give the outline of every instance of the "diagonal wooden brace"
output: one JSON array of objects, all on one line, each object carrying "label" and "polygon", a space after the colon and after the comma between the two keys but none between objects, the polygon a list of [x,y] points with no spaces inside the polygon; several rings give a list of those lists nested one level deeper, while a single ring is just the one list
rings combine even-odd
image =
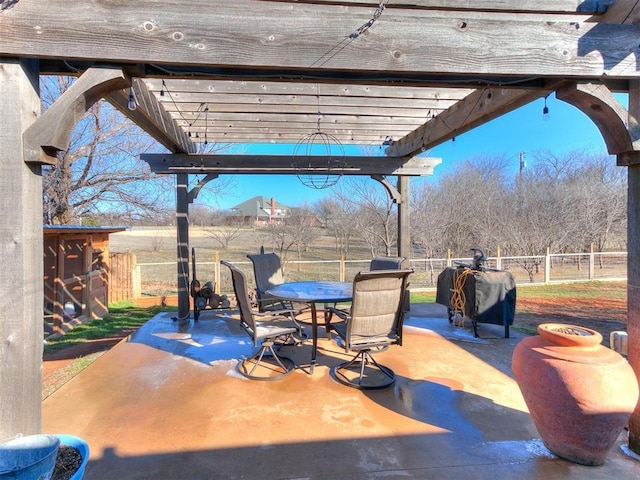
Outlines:
[{"label": "diagonal wooden brace", "polygon": [[403,199],[401,194],[396,187],[391,184],[383,175],[371,175],[370,177],[374,180],[379,181],[386,190],[393,202],[397,204],[401,204]]},{"label": "diagonal wooden brace", "polygon": [[579,109],[593,121],[600,131],[610,154],[628,154],[640,150],[640,126],[637,121],[629,118],[628,112],[616,99],[608,88],[604,84],[596,83],[574,83],[558,89],[555,97],[572,105]]},{"label": "diagonal wooden brace", "polygon": [[24,162],[32,164],[44,164],[55,165],[57,153],[68,149],[72,132],[78,122],[92,105],[112,91],[124,89],[131,86],[131,79],[119,68],[106,68],[92,67],[85,71],[71,87],[60,96],[23,134]]}]

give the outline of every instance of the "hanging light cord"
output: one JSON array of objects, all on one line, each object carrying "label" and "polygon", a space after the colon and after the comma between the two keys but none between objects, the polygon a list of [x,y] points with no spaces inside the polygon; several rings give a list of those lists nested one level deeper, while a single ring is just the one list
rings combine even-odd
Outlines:
[{"label": "hanging light cord", "polygon": [[[208,146],[208,118],[209,108],[208,104],[204,102],[199,105],[195,119],[191,121],[186,119],[182,111],[178,106],[173,96],[167,86],[164,80],[162,80],[161,93],[162,97],[166,91],[175,109],[182,120],[188,124],[189,129],[187,133],[188,137],[192,137],[191,128],[200,118],[204,112],[205,121],[204,144],[203,150]],[[199,135],[196,131],[196,138],[199,138]]]},{"label": "hanging light cord", "polygon": [[320,124],[321,122],[320,100],[319,86],[320,85],[316,84],[317,100],[317,131],[320,132],[321,130]]}]

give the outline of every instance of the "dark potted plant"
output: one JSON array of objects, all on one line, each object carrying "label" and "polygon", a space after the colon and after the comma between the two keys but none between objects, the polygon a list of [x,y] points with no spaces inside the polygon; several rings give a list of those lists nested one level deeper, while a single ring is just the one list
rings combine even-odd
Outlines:
[{"label": "dark potted plant", "polygon": [[73,435],[65,434],[55,434],[54,436],[58,438],[60,444],[56,464],[52,475],[51,480],[81,480],[84,474],[84,471],[89,458],[90,451],[87,442],[81,438]]}]

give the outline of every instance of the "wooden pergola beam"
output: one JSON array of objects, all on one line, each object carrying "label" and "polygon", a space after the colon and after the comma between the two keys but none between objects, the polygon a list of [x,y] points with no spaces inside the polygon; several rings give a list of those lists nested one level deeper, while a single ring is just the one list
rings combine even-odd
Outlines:
[{"label": "wooden pergola beam", "polygon": [[190,140],[183,130],[155,97],[141,80],[136,78],[131,82],[137,109],[132,110],[128,107],[129,99],[129,90],[115,91],[106,96],[107,100],[122,113],[169,150],[173,152],[186,153],[195,153],[197,149],[196,145]]},{"label": "wooden pergola beam", "polygon": [[[500,2],[493,0],[480,0],[453,2],[442,0],[393,0],[392,7],[416,7],[435,10],[452,9],[463,11],[475,11],[485,9],[492,9],[497,11],[516,12],[557,13],[572,13],[576,11],[576,0],[542,0],[531,3],[523,2],[519,0],[504,0]],[[605,12],[610,4],[614,3],[614,0],[588,0],[580,2],[578,9],[582,12],[595,14]],[[366,6],[370,8],[378,7],[378,2],[371,0],[340,0],[341,4]],[[336,3],[336,0],[279,0],[291,3]],[[456,3],[452,8],[451,3]]]},{"label": "wooden pergola beam", "polygon": [[152,172],[159,174],[191,173],[196,174],[208,173],[221,174],[289,174],[322,175],[332,174],[341,175],[384,175],[419,176],[432,175],[434,167],[441,163],[441,158],[425,157],[390,157],[348,156],[341,158],[321,156],[265,155],[242,155],[206,154],[191,155],[179,154],[143,154],[139,157],[149,164]]},{"label": "wooden pergola beam", "polygon": [[428,121],[423,125],[390,146],[386,150],[387,155],[397,156],[414,155],[427,150],[515,109],[547,94],[550,90],[518,90],[490,88],[492,89],[478,89],[466,98]]},{"label": "wooden pergola beam", "polygon": [[77,123],[91,106],[110,92],[122,89],[130,85],[131,81],[121,68],[104,67],[106,68],[90,68],[43,113],[23,134],[24,148],[24,159],[25,163],[56,165],[57,153],[66,151],[69,146],[71,134]]},{"label": "wooden pergola beam", "polygon": [[[640,32],[634,24],[610,24],[593,21],[591,12],[581,12],[574,1],[573,12],[559,13],[541,13],[535,2],[522,5],[514,1],[504,4],[510,7],[499,14],[481,7],[463,11],[457,10],[452,2],[440,2],[442,10],[417,8],[409,5],[389,7],[365,34],[350,38],[356,29],[371,19],[371,6],[308,3],[262,2],[239,0],[216,2],[215,6],[204,0],[193,0],[187,10],[181,2],[165,0],[142,0],[135,2],[96,2],[85,0],[31,0],[19,2],[2,12],[0,55],[45,58],[63,58],[72,63],[94,58],[107,62],[152,66],[168,76],[204,67],[215,73],[239,69],[255,78],[282,78],[285,73],[326,81],[332,78],[345,80],[377,76],[379,80],[405,82],[414,77],[431,74],[446,78],[457,75],[468,77],[470,84],[498,75],[519,79],[538,76],[589,77],[640,77],[634,53],[640,43]],[[252,21],[247,21],[247,12],[251,12]],[[491,2],[485,2],[485,8],[492,8]],[[331,50],[344,42],[344,48]]]},{"label": "wooden pergola beam", "polygon": [[626,154],[636,151],[640,151],[640,125],[636,119],[629,116],[628,112],[617,100],[609,89],[603,84],[595,82],[586,82],[582,83],[572,83],[557,90],[555,97],[572,105],[584,112],[596,125],[602,134],[609,153],[618,155],[618,163],[626,165],[633,161],[634,155],[628,156],[629,160],[624,160]]}]

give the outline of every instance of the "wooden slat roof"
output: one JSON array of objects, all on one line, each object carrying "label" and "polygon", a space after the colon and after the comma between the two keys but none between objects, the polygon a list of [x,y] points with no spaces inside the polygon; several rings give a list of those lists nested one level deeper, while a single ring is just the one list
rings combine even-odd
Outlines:
[{"label": "wooden slat roof", "polygon": [[201,153],[205,144],[251,143],[294,144],[311,132],[324,131],[343,144],[382,146],[389,157],[410,157],[518,107],[546,95],[568,82],[604,82],[612,89],[627,90],[627,82],[640,76],[636,59],[640,36],[637,24],[640,14],[636,2],[556,0],[525,2],[514,0],[385,0],[381,2],[361,0],[268,1],[258,0],[144,0],[133,2],[95,2],[87,0],[34,0],[0,3],[0,55],[39,59],[43,74],[76,73],[104,65],[121,67],[131,79],[138,109],[127,110],[128,90],[111,93],[108,99],[174,153]]}]

